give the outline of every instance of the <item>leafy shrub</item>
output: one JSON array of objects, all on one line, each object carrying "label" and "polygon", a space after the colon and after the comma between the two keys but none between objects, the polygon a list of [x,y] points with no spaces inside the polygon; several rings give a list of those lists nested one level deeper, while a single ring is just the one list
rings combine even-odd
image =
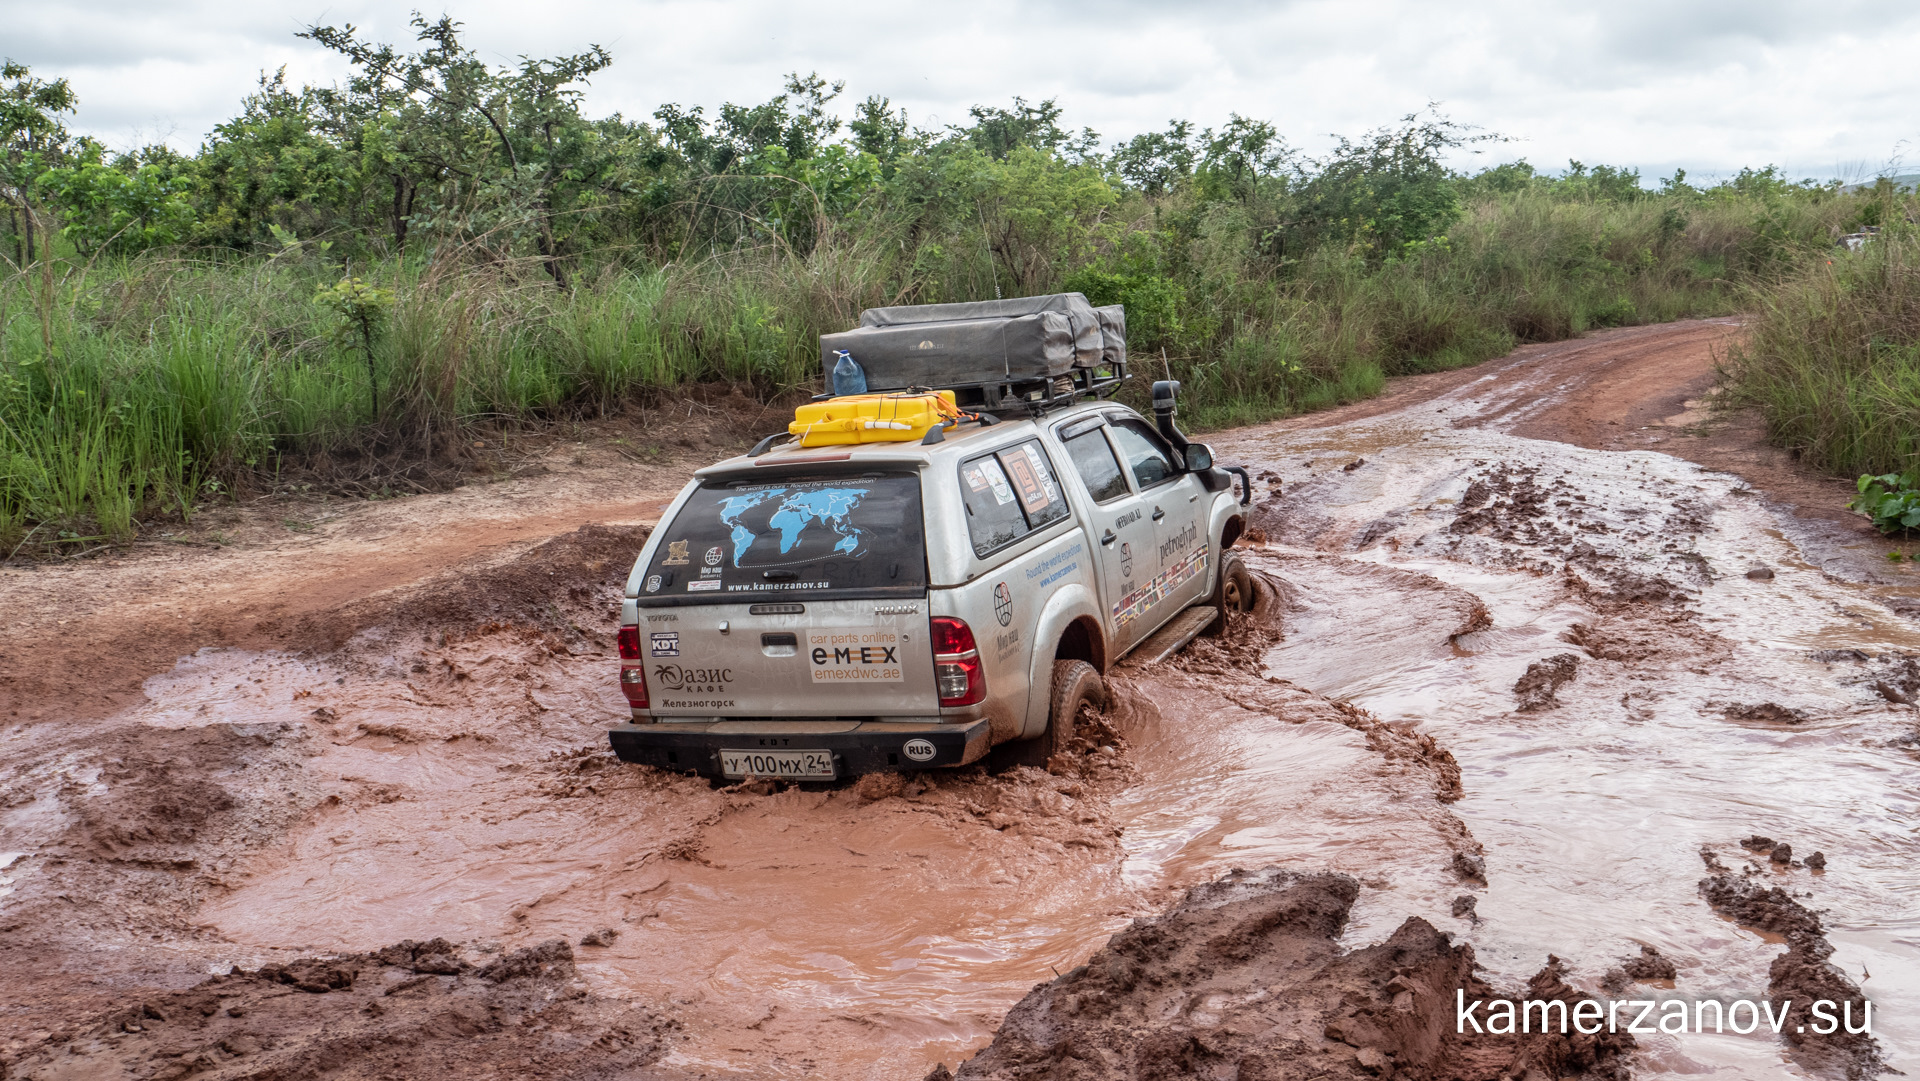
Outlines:
[{"label": "leafy shrub", "polygon": [[1127,275],[1104,273],[1091,267],[1069,275],[1062,284],[1063,290],[1082,292],[1095,307],[1121,303],[1125,310],[1127,335],[1130,348],[1142,352],[1175,344],[1181,330],[1180,308],[1184,297],[1184,289],[1179,283],[1158,274]]},{"label": "leafy shrub", "polygon": [[1892,533],[1920,527],[1920,468],[1902,474],[1862,475],[1857,482],[1859,494],[1848,507],[1868,516],[1882,533]]}]

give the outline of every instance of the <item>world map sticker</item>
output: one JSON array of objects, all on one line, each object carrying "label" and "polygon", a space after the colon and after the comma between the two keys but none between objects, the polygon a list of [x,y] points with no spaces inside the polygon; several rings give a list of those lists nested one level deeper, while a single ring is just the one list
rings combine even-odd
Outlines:
[{"label": "world map sticker", "polygon": [[[810,526],[817,522],[835,538],[830,550],[833,554],[859,557],[865,542],[865,533],[852,523],[852,513],[869,494],[869,488],[831,487],[796,489],[777,487],[748,492],[722,499],[719,504],[721,521],[729,527],[732,547],[732,565],[739,568],[761,539],[771,534],[777,537],[776,554],[790,556]],[[769,513],[764,527],[756,529],[745,519],[749,511],[772,501],[781,496]],[[767,562],[763,546],[754,562],[764,566]]]}]

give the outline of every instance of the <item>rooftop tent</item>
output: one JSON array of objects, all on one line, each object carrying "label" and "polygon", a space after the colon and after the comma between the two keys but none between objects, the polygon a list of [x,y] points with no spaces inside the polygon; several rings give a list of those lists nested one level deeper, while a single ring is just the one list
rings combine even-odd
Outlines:
[{"label": "rooftop tent", "polygon": [[830,376],[838,350],[846,350],[865,369],[869,391],[968,385],[1010,380],[1048,379],[1108,362],[1112,348],[1102,317],[1079,292],[1006,300],[875,308],[862,311],[858,329],[821,336],[822,371]]},{"label": "rooftop tent", "polygon": [[1099,317],[1084,295],[1077,292],[1001,300],[876,308],[862,311],[861,327],[884,327],[983,319],[1011,319],[1047,312],[1057,312],[1067,317],[1071,327],[1077,366],[1095,365],[1103,341]]}]

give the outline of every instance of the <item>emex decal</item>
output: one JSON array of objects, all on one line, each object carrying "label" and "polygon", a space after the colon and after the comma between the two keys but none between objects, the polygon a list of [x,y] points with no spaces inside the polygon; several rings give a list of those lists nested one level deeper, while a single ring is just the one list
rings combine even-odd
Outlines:
[{"label": "emex decal", "polygon": [[888,629],[828,629],[808,630],[806,643],[810,662],[810,679],[811,683],[901,682],[904,677],[899,633]]},{"label": "emex decal", "polygon": [[1123,626],[1142,615],[1155,604],[1173,594],[1178,587],[1202,571],[1207,566],[1207,547],[1203,544],[1194,549],[1179,563],[1123,597],[1113,606],[1113,615],[1116,623]]}]

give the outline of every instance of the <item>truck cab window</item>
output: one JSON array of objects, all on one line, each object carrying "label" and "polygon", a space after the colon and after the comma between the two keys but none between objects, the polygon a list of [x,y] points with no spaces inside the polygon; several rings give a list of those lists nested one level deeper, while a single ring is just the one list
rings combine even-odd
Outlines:
[{"label": "truck cab window", "polygon": [[1128,494],[1128,488],[1112,450],[1098,426],[1065,440],[1069,457],[1095,502],[1104,503]]},{"label": "truck cab window", "polygon": [[1170,454],[1157,434],[1152,432],[1141,422],[1126,420],[1112,423],[1111,430],[1139,487],[1143,490],[1172,478],[1179,472],[1174,465]]}]

